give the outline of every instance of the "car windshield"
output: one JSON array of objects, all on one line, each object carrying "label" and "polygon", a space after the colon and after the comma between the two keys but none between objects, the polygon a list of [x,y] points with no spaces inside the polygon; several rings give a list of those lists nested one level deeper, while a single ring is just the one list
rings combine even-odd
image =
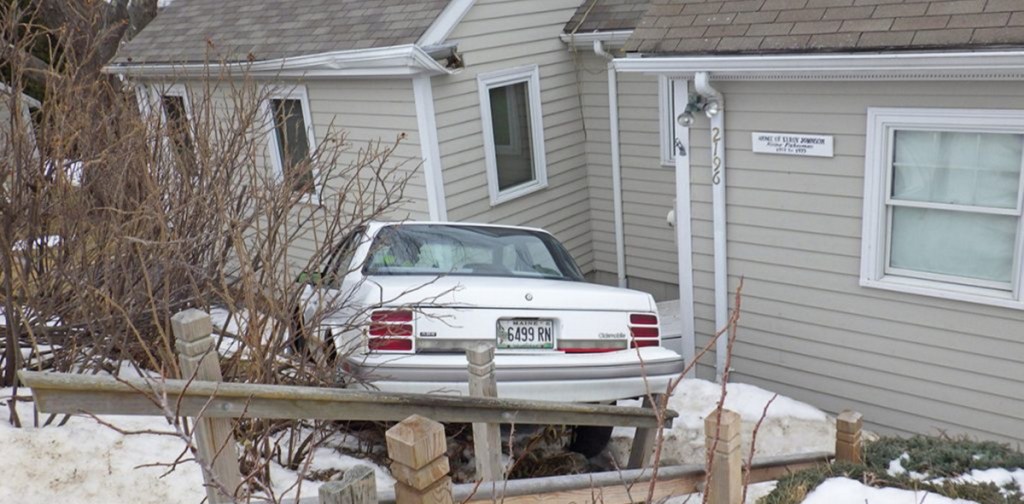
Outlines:
[{"label": "car windshield", "polygon": [[580,270],[563,246],[549,234],[525,229],[480,226],[424,225],[405,225],[384,227],[376,236],[365,269],[366,275],[455,275],[539,278],[584,281]]}]

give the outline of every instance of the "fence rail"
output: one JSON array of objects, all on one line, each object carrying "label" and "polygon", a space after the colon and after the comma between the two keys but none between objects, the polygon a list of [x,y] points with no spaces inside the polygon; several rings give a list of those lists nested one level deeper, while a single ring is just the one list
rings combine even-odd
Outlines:
[{"label": "fence rail", "polygon": [[[309,387],[222,383],[208,314],[190,309],[171,318],[183,371],[193,372],[194,381],[107,377],[20,371],[20,380],[32,390],[40,413],[78,413],[128,415],[165,415],[169,407],[174,415],[196,418],[197,443],[210,503],[217,504],[234,501],[240,488],[237,455],[229,418],[402,421],[386,433],[392,473],[398,482],[393,493],[377,496],[372,471],[356,467],[341,481],[323,485],[318,499],[300,501],[304,504],[374,504],[390,502],[435,504],[501,502],[512,504],[556,502],[594,502],[627,504],[645,499],[652,471],[633,468],[646,465],[659,421],[649,397],[645,408],[502,399],[494,396],[493,348],[478,348],[468,351],[469,379],[478,397],[394,393]],[[627,471],[504,481],[497,427],[499,423],[556,425],[629,426],[638,428]],[[710,413],[704,425],[710,465],[660,467],[654,498],[697,492],[711,470],[709,494],[711,504],[738,504],[744,470],[740,458],[739,415],[727,410]],[[479,471],[486,484],[451,484],[443,426],[440,422],[474,423]],[[829,461],[830,453],[813,453],[753,460],[749,482],[766,481]],[[836,457],[859,462],[862,420],[860,414],[846,410],[837,419]],[[678,415],[672,410],[661,412],[666,423]]]}]

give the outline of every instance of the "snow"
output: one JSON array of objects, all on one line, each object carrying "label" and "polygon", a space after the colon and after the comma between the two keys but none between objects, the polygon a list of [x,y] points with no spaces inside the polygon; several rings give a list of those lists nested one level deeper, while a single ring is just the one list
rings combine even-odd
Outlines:
[{"label": "snow", "polygon": [[890,488],[875,488],[847,478],[831,478],[826,480],[810,493],[806,497],[802,504],[862,504],[866,503],[875,504],[973,504],[973,500],[951,499],[934,493]]},{"label": "snow", "polygon": [[1020,468],[1013,470],[1002,468],[993,468],[984,470],[973,470],[969,473],[953,478],[953,481],[963,483],[992,483],[999,487],[1004,494],[1009,494],[1004,487],[1013,484],[1020,491],[1024,491],[1024,469]]},{"label": "snow", "polygon": [[890,476],[897,476],[905,474],[908,474],[911,478],[922,481],[928,479],[928,475],[913,471],[908,472],[901,463],[910,461],[910,456],[906,451],[898,457],[889,462],[887,472]]},{"label": "snow", "polygon": [[[812,452],[833,451],[835,442],[835,422],[817,408],[784,396],[777,396],[770,405],[757,437],[756,456],[770,456]],[[662,463],[667,465],[703,463],[705,455],[703,418],[717,407],[721,391],[719,384],[703,380],[683,380],[669,401],[669,408],[679,413],[671,428],[665,429],[665,444],[662,451]],[[724,407],[741,414],[744,458],[748,456],[754,427],[760,418],[765,407],[775,394],[754,385],[730,382],[727,387],[727,393]],[[627,462],[634,428],[615,428],[609,453],[620,467]]]}]

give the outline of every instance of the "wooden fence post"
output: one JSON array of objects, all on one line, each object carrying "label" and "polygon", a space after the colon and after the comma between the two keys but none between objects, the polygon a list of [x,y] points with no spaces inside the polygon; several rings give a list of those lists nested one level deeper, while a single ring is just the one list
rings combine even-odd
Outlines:
[{"label": "wooden fence post", "polygon": [[705,419],[705,440],[710,463],[711,479],[705,491],[709,493],[709,504],[741,504],[743,491],[742,485],[741,416],[733,411],[723,409],[709,414]]},{"label": "wooden fence post", "polygon": [[855,411],[849,410],[844,410],[837,416],[836,427],[836,460],[854,463],[860,463],[863,461],[862,454],[862,441],[861,434],[863,422],[861,414]]},{"label": "wooden fence post", "polygon": [[[648,428],[638,428],[636,429],[627,467],[631,469],[646,467],[650,464],[656,439],[657,431],[657,427],[652,427]],[[659,394],[644,395],[642,408],[656,408],[660,406],[663,396]]]},{"label": "wooden fence post", "polygon": [[[473,423],[472,426],[477,479],[484,481],[499,481],[503,479],[504,473],[501,457],[501,448],[500,425],[495,423]],[[497,398],[497,389],[494,360],[495,348],[494,343],[482,343],[466,349],[469,374],[469,391],[471,396]]]},{"label": "wooden fence post", "polygon": [[387,430],[386,439],[388,454],[392,461],[391,468],[392,476],[396,479],[395,490],[396,504],[453,504],[452,483],[449,473],[449,463],[446,455],[447,444],[443,425],[420,415],[413,415]]},{"label": "wooden fence post", "polygon": [[[195,418],[194,423],[195,439],[199,458],[202,464],[209,502],[213,504],[234,502],[234,494],[241,485],[238,457],[230,419]],[[214,349],[214,340],[212,336],[212,325],[209,315],[201,310],[191,309],[176,313],[171,319],[172,330],[175,337],[182,377],[187,380],[193,377],[195,381],[221,382],[222,378],[218,355]]]},{"label": "wooden fence post", "polygon": [[319,504],[378,504],[374,471],[366,465],[357,465],[344,472],[343,480],[326,483],[319,488]]}]

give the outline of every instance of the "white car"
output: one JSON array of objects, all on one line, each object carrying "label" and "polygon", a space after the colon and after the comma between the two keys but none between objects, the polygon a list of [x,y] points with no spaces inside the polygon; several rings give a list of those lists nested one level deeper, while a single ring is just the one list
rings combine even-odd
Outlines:
[{"label": "white car", "polygon": [[495,363],[499,397],[582,402],[612,401],[665,390],[667,383],[684,369],[682,356],[661,346],[661,330],[655,301],[648,293],[587,283],[568,252],[552,235],[540,229],[478,224],[408,223],[373,223],[357,231],[335,247],[315,283],[307,288],[304,301],[304,334],[337,349],[343,372],[363,384],[383,391],[466,394],[468,370],[464,349],[475,342],[490,342],[496,345]]}]

